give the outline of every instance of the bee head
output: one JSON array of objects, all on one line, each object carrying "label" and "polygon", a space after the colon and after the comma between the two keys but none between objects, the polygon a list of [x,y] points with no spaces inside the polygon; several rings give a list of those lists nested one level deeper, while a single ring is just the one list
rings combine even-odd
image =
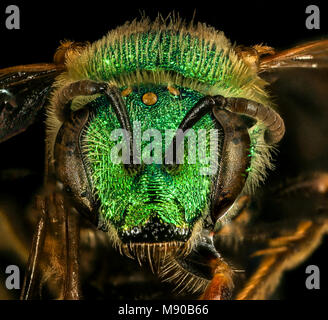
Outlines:
[{"label": "bee head", "polygon": [[[268,101],[263,89],[264,83],[238,56],[223,34],[203,25],[187,26],[181,21],[162,23],[158,20],[153,23],[146,20],[136,24],[126,25],[110,33],[103,39],[66,59],[67,71],[58,78],[49,113],[48,123],[55,128],[54,157],[57,177],[71,193],[73,199],[81,211],[85,212],[98,227],[109,231],[114,241],[122,247],[136,245],[158,246],[175,242],[177,247],[189,248],[211,216],[211,227],[227,212],[244,189],[249,191],[263,179],[270,155],[266,143],[260,151],[265,129],[258,125],[249,129],[244,126],[242,117],[225,110],[201,109],[206,103],[197,104],[208,96],[246,98],[262,103]],[[86,92],[89,98],[72,99],[68,114],[57,108],[73,91]],[[93,81],[101,84],[95,90],[84,81]],[[109,94],[101,83],[117,90]],[[183,135],[176,134],[184,126]]]}]

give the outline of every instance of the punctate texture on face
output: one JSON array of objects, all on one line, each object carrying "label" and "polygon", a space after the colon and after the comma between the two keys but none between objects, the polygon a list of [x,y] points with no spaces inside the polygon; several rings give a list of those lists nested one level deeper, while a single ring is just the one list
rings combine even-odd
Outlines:
[{"label": "punctate texture on face", "polygon": [[[84,51],[68,56],[66,60],[67,70],[57,80],[58,86],[85,79],[108,83],[121,89],[131,122],[140,121],[142,133],[150,128],[159,130],[164,140],[166,128],[176,130],[186,114],[201,97],[208,95],[221,95],[225,97],[239,97],[270,105],[270,100],[265,90],[266,82],[240,57],[224,34],[204,24],[187,24],[181,20],[173,18],[165,21],[160,17],[153,22],[146,18],[141,20],[129,22],[109,32],[106,36],[90,45]],[[136,226],[144,226],[154,214],[161,221],[179,228],[191,228],[208,207],[213,176],[204,176],[199,174],[199,168],[205,166],[198,161],[194,164],[181,165],[180,171],[172,173],[160,164],[143,164],[138,175],[129,176],[122,166],[111,163],[110,151],[117,142],[109,140],[112,130],[121,128],[117,119],[106,98],[98,98],[89,104],[97,113],[86,127],[83,137],[87,165],[91,170],[92,185],[101,202],[101,215],[119,231],[126,231]],[[244,189],[248,192],[252,192],[266,176],[266,169],[272,167],[270,149],[264,142],[265,128],[257,125],[249,129],[252,144],[250,152],[251,164],[247,171],[248,177]],[[193,129],[210,129],[216,125],[208,114],[196,124]],[[180,91],[181,95],[175,95],[173,90],[167,89],[173,87]],[[142,148],[147,146],[148,142],[142,142]],[[185,154],[189,151],[185,142]],[[165,145],[163,141],[162,149],[165,154]],[[220,140],[221,145],[223,139],[221,131]],[[219,162],[221,149],[217,160]]]},{"label": "punctate texture on face", "polygon": [[[162,222],[169,223],[181,228],[190,228],[202,216],[208,205],[212,176],[200,175],[200,168],[204,168],[205,164],[200,162],[197,155],[195,164],[188,164],[188,138],[185,138],[184,157],[184,163],[177,172],[171,172],[163,165],[154,163],[150,164],[143,164],[140,171],[135,175],[130,176],[121,164],[114,164],[111,160],[110,152],[117,142],[109,139],[113,130],[120,128],[118,120],[109,104],[105,98],[101,97],[90,103],[90,108],[96,110],[96,114],[90,122],[84,135],[87,153],[87,160],[91,168],[93,185],[101,203],[101,215],[119,230],[127,230],[137,226],[145,225],[152,217],[156,217]],[[136,121],[140,123],[141,135],[150,128],[159,130],[162,136],[162,151],[163,158],[165,153],[165,130],[170,129],[174,132],[186,114],[203,95],[190,89],[179,87],[180,95],[175,97],[165,86],[147,84],[134,87],[132,93],[123,98],[126,105],[132,123]],[[207,129],[206,157],[209,156],[209,130],[217,128],[211,116],[207,115],[200,120],[193,128],[197,134],[198,129]],[[143,103],[143,95],[150,92],[157,96],[157,102],[150,106]],[[141,141],[141,151],[149,145],[149,141]],[[197,149],[197,143],[193,148]]]}]

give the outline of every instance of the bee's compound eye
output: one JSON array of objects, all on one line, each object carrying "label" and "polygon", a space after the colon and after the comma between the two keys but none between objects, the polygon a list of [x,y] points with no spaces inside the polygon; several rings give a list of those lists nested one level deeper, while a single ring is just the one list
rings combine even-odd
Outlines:
[{"label": "bee's compound eye", "polygon": [[149,93],[145,93],[142,97],[142,101],[145,105],[149,106],[153,105],[157,102],[158,98],[156,94],[152,92],[147,92]]}]

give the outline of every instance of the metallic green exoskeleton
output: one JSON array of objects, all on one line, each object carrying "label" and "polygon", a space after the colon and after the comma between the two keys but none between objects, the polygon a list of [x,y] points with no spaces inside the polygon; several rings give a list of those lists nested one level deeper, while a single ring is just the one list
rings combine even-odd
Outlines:
[{"label": "metallic green exoskeleton", "polygon": [[[123,253],[140,261],[147,259],[153,268],[155,261],[162,276],[174,271],[173,278],[189,279],[188,283],[193,282],[193,275],[198,274],[191,290],[201,290],[212,276],[183,265],[181,258],[203,246],[211,258],[221,261],[211,242],[212,232],[233,217],[240,209],[237,200],[251,193],[265,177],[267,168],[271,168],[270,151],[275,143],[280,140],[284,132],[283,121],[273,109],[264,87],[266,82],[259,77],[257,71],[258,60],[246,58],[219,32],[203,24],[189,25],[177,18],[166,22],[159,18],[152,22],[147,19],[124,24],[93,44],[63,43],[55,53],[54,64],[36,65],[17,70],[5,70],[11,80],[28,80],[34,91],[18,91],[7,85],[1,90],[5,102],[14,106],[16,95],[28,112],[18,122],[4,123],[0,138],[4,139],[19,132],[38,112],[51,90],[50,102],[47,108],[47,182],[56,181],[56,186],[70,201],[69,207],[84,214],[100,229],[107,232],[114,245]],[[231,287],[230,279],[223,287]],[[57,223],[62,219],[53,219],[51,223]],[[12,108],[4,111],[10,113]]]},{"label": "metallic green exoskeleton", "polygon": [[[263,89],[265,82],[239,57],[223,34],[203,25],[186,26],[181,20],[162,25],[160,19],[154,22],[145,21],[129,23],[109,33],[106,37],[83,50],[66,57],[67,71],[60,75],[50,108],[49,127],[53,128],[58,103],[62,90],[73,82],[87,79],[91,81],[107,83],[117,87],[122,93],[129,120],[133,128],[134,142],[138,128],[142,158],[136,173],[128,172],[122,163],[114,163],[112,157],[119,144],[124,145],[113,132],[122,127],[107,97],[94,95],[85,98],[78,95],[71,101],[71,110],[77,110],[86,106],[91,112],[80,139],[81,146],[92,194],[99,202],[99,213],[102,223],[111,229],[113,239],[120,243],[138,242],[155,243],[174,241],[186,242],[198,234],[205,218],[210,215],[214,180],[219,175],[221,154],[224,142],[224,130],[212,114],[206,114],[193,125],[193,131],[206,130],[206,142],[204,156],[210,158],[210,129],[217,129],[216,161],[218,169],[212,174],[203,175],[199,172],[204,165],[200,155],[198,138],[189,143],[185,137],[184,162],[177,171],[166,166],[164,156],[176,131],[186,115],[200,99],[210,95],[248,99],[261,103],[269,104],[267,95]],[[265,127],[259,120],[256,125],[249,127],[251,142],[247,151],[249,158],[248,166],[242,174],[247,185],[240,187],[247,193],[265,177],[265,167],[270,167],[269,156],[270,145],[264,142]],[[151,143],[149,128],[160,134],[163,140]],[[155,149],[163,151],[160,156],[150,156]],[[194,153],[196,161],[188,161],[189,153]],[[148,153],[152,161],[143,161]],[[147,96],[153,97],[154,101],[147,100]],[[53,138],[50,132],[50,144]]]},{"label": "metallic green exoskeleton", "polygon": [[[193,164],[189,163],[186,155],[186,162],[178,172],[170,172],[162,159],[150,159],[149,164],[141,164],[141,169],[135,174],[128,174],[122,164],[114,164],[111,160],[111,152],[117,143],[111,139],[111,133],[119,127],[119,122],[104,99],[100,98],[90,104],[90,108],[97,110],[96,115],[91,121],[85,135],[87,147],[87,160],[91,167],[93,184],[101,202],[101,214],[121,232],[135,230],[142,227],[151,220],[156,219],[162,224],[171,224],[185,230],[181,239],[187,239],[189,232],[207,209],[210,190],[211,176],[200,175],[200,169],[202,165],[199,160]],[[159,131],[165,139],[165,129],[171,129],[173,133],[182,120],[187,111],[203,96],[197,92],[184,88],[178,88],[180,96],[173,96],[164,85],[139,85],[124,99],[130,116],[134,123],[140,123],[140,132],[144,132],[151,128]],[[209,115],[198,122],[195,128],[205,128],[209,130],[214,127],[214,122]],[[154,105],[148,106],[142,102],[142,98],[148,91],[157,95],[158,99]],[[142,141],[141,148],[145,158],[148,146],[150,142]],[[166,149],[165,140],[158,143],[163,155]],[[140,234],[140,241],[153,241],[145,238]],[[195,145],[190,145],[194,152],[196,152]],[[170,235],[164,235],[162,240],[167,239]],[[185,148],[186,153],[190,152],[189,148]]]},{"label": "metallic green exoskeleton", "polygon": [[[38,282],[42,287],[46,282],[49,292],[57,298],[76,299],[81,297],[79,278],[83,252],[79,252],[79,236],[83,247],[95,248],[91,245],[103,230],[115,248],[125,255],[138,260],[140,264],[148,260],[153,271],[158,271],[163,280],[171,280],[179,287],[202,294],[204,299],[249,298],[261,298],[272,292],[278,278],[287,267],[284,263],[290,256],[293,263],[301,260],[284,242],[307,239],[306,234],[322,236],[325,224],[317,228],[310,220],[297,225],[296,236],[288,237],[280,230],[277,234],[282,237],[268,243],[269,248],[262,250],[267,243],[262,242],[254,256],[264,256],[251,276],[245,281],[239,294],[233,292],[236,269],[221,256],[214,244],[214,235],[232,246],[230,240],[239,237],[241,243],[246,237],[246,229],[251,232],[251,214],[247,207],[255,190],[265,178],[267,169],[273,169],[271,153],[285,134],[284,123],[270,99],[262,73],[295,65],[307,68],[317,67],[322,61],[322,52],[327,56],[327,41],[314,42],[277,54],[269,47],[258,45],[250,48],[232,45],[223,34],[204,24],[187,24],[179,19],[164,20],[160,17],[153,22],[147,19],[130,22],[109,32],[104,38],[92,44],[65,42],[57,50],[53,63],[14,67],[0,70],[0,143],[26,129],[37,117],[45,104],[46,112],[46,164],[45,191],[37,198],[36,207],[40,215],[30,256],[22,298],[31,298]],[[326,186],[326,175],[317,177],[311,188]],[[78,212],[88,218],[88,223],[80,225]],[[244,257],[250,253],[247,243],[239,254]],[[303,58],[311,55],[316,64],[310,64]]]}]

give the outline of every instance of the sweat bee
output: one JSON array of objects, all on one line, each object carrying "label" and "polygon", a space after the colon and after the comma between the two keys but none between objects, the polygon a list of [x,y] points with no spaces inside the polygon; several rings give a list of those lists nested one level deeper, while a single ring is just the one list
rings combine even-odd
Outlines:
[{"label": "sweat bee", "polygon": [[[270,46],[258,45],[251,47],[232,45],[223,33],[205,24],[186,23],[180,19],[158,19],[152,21],[146,18],[129,22],[111,31],[102,39],[93,43],[63,42],[54,55],[54,63],[17,66],[0,70],[0,143],[25,131],[42,114],[46,115],[44,188],[38,193],[33,206],[26,215],[30,224],[35,224],[35,231],[26,269],[21,299],[35,299],[45,297],[60,299],[80,299],[98,295],[106,298],[129,297],[148,298],[181,296],[204,299],[268,299],[274,294],[283,273],[304,261],[320,243],[327,230],[327,209],[326,196],[328,181],[326,155],[308,138],[311,133],[322,139],[327,117],[327,66],[328,40],[314,41],[278,53]],[[282,163],[269,179],[281,182],[277,187],[266,188],[264,182],[280,147]],[[298,96],[291,105],[284,105],[284,96],[293,94],[300,90],[304,96],[317,96],[314,102]],[[284,177],[292,177],[295,164],[301,157],[307,174],[284,181]],[[318,121],[313,124],[307,122],[304,104],[317,109]],[[27,253],[26,244],[19,232],[13,232],[18,235],[12,243]],[[204,166],[203,158],[209,158],[209,174],[200,174]],[[1,208],[2,221],[10,221],[10,214]],[[289,133],[289,124],[296,119],[300,124]],[[212,147],[210,132],[216,132],[216,144]],[[309,150],[306,158],[300,150],[301,146]],[[313,157],[320,157],[313,167]],[[190,150],[196,156],[190,161]],[[113,154],[122,161],[113,161]],[[310,78],[312,82],[301,82]]]}]

